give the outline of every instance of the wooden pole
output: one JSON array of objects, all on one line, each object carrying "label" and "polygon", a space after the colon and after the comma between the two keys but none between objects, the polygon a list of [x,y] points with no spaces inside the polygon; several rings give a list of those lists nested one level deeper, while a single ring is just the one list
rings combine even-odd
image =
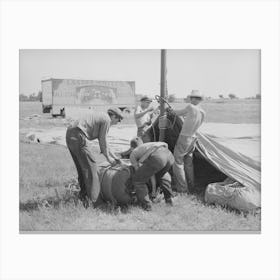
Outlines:
[{"label": "wooden pole", "polygon": [[[160,91],[160,95],[162,98],[166,98],[166,50],[161,50],[161,76]],[[165,104],[161,98],[160,101],[160,117],[165,115]],[[164,141],[165,137],[165,128],[160,128],[159,135],[159,141]]]}]

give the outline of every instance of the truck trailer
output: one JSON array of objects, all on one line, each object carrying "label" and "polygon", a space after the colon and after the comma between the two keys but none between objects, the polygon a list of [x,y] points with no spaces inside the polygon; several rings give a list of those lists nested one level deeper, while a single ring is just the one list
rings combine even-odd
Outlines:
[{"label": "truck trailer", "polygon": [[113,106],[118,107],[123,111],[128,110],[135,106],[135,81],[111,81],[89,80],[67,79],[61,79],[49,78],[41,81],[42,91],[42,109],[43,113],[50,113],[54,116],[70,116],[74,114],[78,111],[85,110],[104,111]]}]

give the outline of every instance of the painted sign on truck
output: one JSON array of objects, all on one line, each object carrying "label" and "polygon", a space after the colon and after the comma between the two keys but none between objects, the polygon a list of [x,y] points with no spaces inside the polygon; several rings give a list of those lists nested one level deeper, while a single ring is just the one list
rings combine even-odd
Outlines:
[{"label": "painted sign on truck", "polygon": [[46,80],[42,80],[42,90],[43,112],[52,112],[53,115],[62,115],[74,110],[83,109],[105,110],[111,106],[116,106],[122,109],[134,107],[135,103],[135,81],[109,81],[87,80],[65,79],[48,79]]}]

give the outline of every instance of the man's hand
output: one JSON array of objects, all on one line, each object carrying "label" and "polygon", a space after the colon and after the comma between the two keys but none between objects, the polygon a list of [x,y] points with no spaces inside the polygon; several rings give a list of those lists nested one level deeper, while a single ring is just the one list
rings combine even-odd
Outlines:
[{"label": "man's hand", "polygon": [[147,110],[147,112],[151,112],[155,110],[154,109],[153,107],[149,107]]},{"label": "man's hand", "polygon": [[167,107],[169,108],[166,108],[166,112],[172,114],[174,114],[175,113],[173,109],[171,107]]},{"label": "man's hand", "polygon": [[113,166],[118,165],[118,164],[122,164],[123,163],[121,159],[117,158],[112,158],[108,159],[108,160],[112,167]]},{"label": "man's hand", "polygon": [[110,157],[107,158],[109,159],[107,159],[111,166],[115,166],[117,163],[117,162],[114,158]]},{"label": "man's hand", "polygon": [[122,164],[122,160],[119,158],[115,158],[116,165],[117,164]]},{"label": "man's hand", "polygon": [[145,122],[145,125],[150,126],[152,123],[151,119],[150,121]]},{"label": "man's hand", "polygon": [[135,172],[140,166],[138,162],[137,164],[132,165],[132,166],[134,169]]}]

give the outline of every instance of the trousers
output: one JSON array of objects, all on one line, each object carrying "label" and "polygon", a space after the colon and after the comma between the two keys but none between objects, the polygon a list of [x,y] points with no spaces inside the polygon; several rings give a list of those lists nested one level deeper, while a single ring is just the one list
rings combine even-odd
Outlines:
[{"label": "trousers", "polygon": [[87,197],[93,202],[97,201],[100,191],[100,184],[98,175],[97,170],[98,172],[97,164],[93,153],[86,138],[86,137],[80,129],[76,127],[68,128],[66,134],[66,143],[71,155],[77,170],[78,175],[78,179],[81,190],[80,195],[83,199]]},{"label": "trousers", "polygon": [[194,189],[194,175],[193,158],[193,154],[195,146],[196,137],[187,136],[183,135],[179,135],[177,142],[174,149],[174,154],[175,162],[173,166],[173,173],[175,177],[177,191],[182,192],[188,192]]},{"label": "trousers", "polygon": [[168,180],[166,180],[164,175],[169,171],[174,162],[174,158],[172,154],[168,149],[164,147],[160,147],[148,157],[138,169],[137,169],[132,178],[132,182],[135,188],[137,198],[139,202],[143,203],[149,202],[148,193],[148,189],[147,184],[150,178],[155,174],[156,180],[158,185],[163,187],[162,189],[165,197],[169,195],[172,196],[168,190],[169,185]]}]

